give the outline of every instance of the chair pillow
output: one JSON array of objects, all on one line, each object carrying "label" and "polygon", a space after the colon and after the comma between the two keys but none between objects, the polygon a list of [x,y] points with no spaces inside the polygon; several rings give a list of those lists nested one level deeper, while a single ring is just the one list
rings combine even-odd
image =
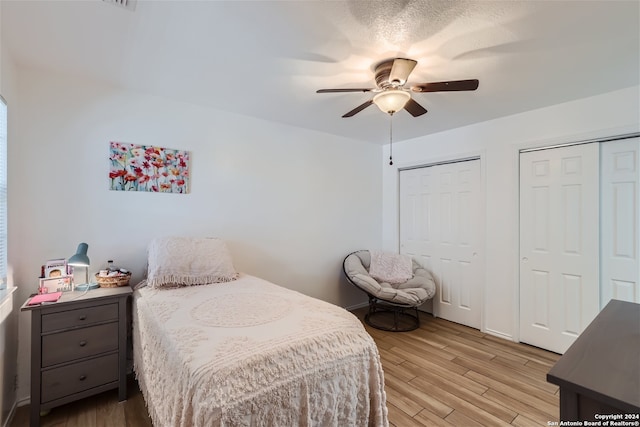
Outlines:
[{"label": "chair pillow", "polygon": [[369,273],[374,279],[391,284],[400,284],[405,282],[413,277],[412,258],[406,255],[386,252],[373,251],[369,251],[371,255],[371,261]]}]

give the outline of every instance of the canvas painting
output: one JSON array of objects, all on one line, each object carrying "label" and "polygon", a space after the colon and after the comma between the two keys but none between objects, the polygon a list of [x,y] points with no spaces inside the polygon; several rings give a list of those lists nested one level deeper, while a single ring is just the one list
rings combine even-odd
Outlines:
[{"label": "canvas painting", "polygon": [[122,191],[141,191],[171,193],[189,193],[189,152],[173,149],[117,142],[110,142],[110,164],[109,177],[111,190]]}]

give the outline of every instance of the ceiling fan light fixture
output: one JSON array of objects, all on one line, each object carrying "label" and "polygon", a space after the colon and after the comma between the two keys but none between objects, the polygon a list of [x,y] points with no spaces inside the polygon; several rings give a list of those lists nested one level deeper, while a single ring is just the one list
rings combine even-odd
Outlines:
[{"label": "ceiling fan light fixture", "polygon": [[393,114],[403,108],[412,96],[408,92],[397,89],[390,89],[379,93],[373,97],[373,101],[380,110],[388,114]]},{"label": "ceiling fan light fixture", "polygon": [[[391,116],[399,110],[404,109],[413,117],[420,117],[428,111],[412,97],[411,93],[465,91],[475,91],[479,85],[479,81],[475,79],[436,82],[416,84],[410,87],[404,87],[418,61],[405,58],[392,58],[379,63],[375,67],[375,78],[376,88],[347,88],[319,89],[316,93],[374,92],[375,96],[342,116],[344,118],[352,117],[356,114],[375,103],[381,111]],[[118,1],[116,0],[103,0],[107,1]]]}]

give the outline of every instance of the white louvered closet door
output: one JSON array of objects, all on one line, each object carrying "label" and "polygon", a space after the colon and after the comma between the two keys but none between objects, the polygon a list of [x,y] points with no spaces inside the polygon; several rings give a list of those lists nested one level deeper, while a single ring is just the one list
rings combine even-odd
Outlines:
[{"label": "white louvered closet door", "polygon": [[563,354],[599,311],[599,144],[594,143],[522,153],[520,157],[520,341]]}]

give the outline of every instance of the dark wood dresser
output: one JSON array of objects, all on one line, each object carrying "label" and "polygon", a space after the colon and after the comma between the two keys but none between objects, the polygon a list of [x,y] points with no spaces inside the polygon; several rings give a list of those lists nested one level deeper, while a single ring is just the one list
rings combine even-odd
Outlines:
[{"label": "dark wood dresser", "polygon": [[639,421],[640,407],[640,304],[615,300],[611,300],[551,369],[547,375],[547,381],[560,386],[560,421],[600,421],[613,420],[635,423]]},{"label": "dark wood dresser", "polygon": [[30,421],[31,427],[40,426],[40,414],[52,408],[114,388],[119,388],[119,401],[126,400],[127,303],[132,291],[129,286],[115,288],[100,288],[84,292],[67,292],[55,303],[31,306],[26,301],[21,310],[31,312],[31,384]]}]

